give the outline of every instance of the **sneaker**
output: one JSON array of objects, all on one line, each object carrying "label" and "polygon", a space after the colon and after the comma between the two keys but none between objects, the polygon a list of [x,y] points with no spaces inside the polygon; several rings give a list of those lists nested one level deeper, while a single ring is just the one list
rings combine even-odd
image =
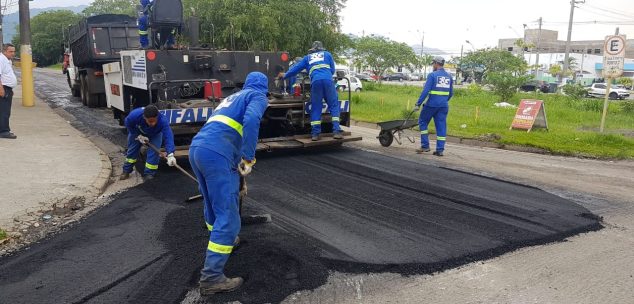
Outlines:
[{"label": "sneaker", "polygon": [[123,172],[120,177],[119,180],[125,180],[129,178],[130,177],[130,173],[124,172]]},{"label": "sneaker", "polygon": [[415,150],[417,154],[421,154],[425,152],[430,152],[430,149],[428,148],[421,148],[423,147],[419,148]]},{"label": "sneaker", "polygon": [[0,138],[11,139],[15,139],[18,137],[15,134],[10,132],[11,133],[5,133],[7,134],[0,135]]},{"label": "sneaker", "polygon": [[434,154],[433,155],[441,157],[443,156],[443,152],[441,151],[436,151],[432,153]]},{"label": "sneaker", "polygon": [[321,139],[320,135],[312,135],[311,140],[312,141],[319,141]]},{"label": "sneaker", "polygon": [[152,181],[150,180],[154,179],[154,175],[144,175],[143,177],[143,181],[145,182]]},{"label": "sneaker", "polygon": [[342,132],[335,132],[333,136],[333,138],[339,140],[344,138]]},{"label": "sneaker", "polygon": [[199,282],[199,291],[201,296],[207,296],[212,295],[218,293],[235,291],[237,289],[243,284],[244,280],[240,277],[235,278],[227,278],[223,281],[214,283],[210,282],[205,282],[203,281]]}]

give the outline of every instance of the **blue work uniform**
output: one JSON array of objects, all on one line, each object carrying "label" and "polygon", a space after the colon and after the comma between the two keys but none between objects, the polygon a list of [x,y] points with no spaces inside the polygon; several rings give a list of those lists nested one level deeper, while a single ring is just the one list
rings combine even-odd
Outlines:
[{"label": "blue work uniform", "polygon": [[338,96],[333,78],[335,71],[335,64],[331,54],[326,51],[317,51],[306,56],[300,61],[291,67],[284,77],[288,79],[295,76],[303,70],[307,70],[311,81],[311,118],[312,136],[321,134],[321,119],[323,100],[325,99],[332,118],[333,132],[341,132],[340,123],[340,106]]},{"label": "blue work uniform", "polygon": [[242,159],[249,160],[254,160],[259,131],[260,121],[268,105],[268,80],[266,76],[258,71],[248,74],[243,90],[228,96],[216,109],[205,125],[193,139],[190,147],[189,158],[191,166],[198,180],[200,192],[204,200],[204,218],[210,234],[204,267],[201,272],[201,281],[212,282],[224,281],[224,267],[233,249],[234,242],[240,230],[239,199],[239,190],[240,184],[237,169]]},{"label": "blue work uniform", "polygon": [[138,22],[139,32],[139,36],[141,47],[147,48],[149,44],[148,33],[148,17],[151,7],[153,1],[149,0],[140,0],[140,3],[143,9],[143,14],[139,17]]},{"label": "blue work uniform", "polygon": [[[143,116],[144,108],[137,108],[129,113],[125,120],[125,125],[128,131],[128,147],[126,159],[123,168],[123,172],[127,173],[131,173],[138,157],[140,149],[142,144],[136,140],[137,136],[142,135],[149,138],[151,144],[159,148],[165,143],[165,149],[168,154],[174,153],[175,149],[173,134],[166,116],[159,112],[157,123],[154,127],[148,126]],[[146,162],[144,172],[145,175],[154,175],[158,169],[159,159],[160,155],[152,149],[148,149]]]},{"label": "blue work uniform", "polygon": [[448,103],[453,95],[453,81],[452,76],[441,68],[429,75],[422,93],[416,104],[418,107],[428,98],[419,116],[419,125],[421,132],[421,147],[428,150],[430,146],[428,126],[432,118],[434,119],[437,137],[436,151],[440,152],[444,151],[447,133],[447,125],[446,121],[448,113]]}]

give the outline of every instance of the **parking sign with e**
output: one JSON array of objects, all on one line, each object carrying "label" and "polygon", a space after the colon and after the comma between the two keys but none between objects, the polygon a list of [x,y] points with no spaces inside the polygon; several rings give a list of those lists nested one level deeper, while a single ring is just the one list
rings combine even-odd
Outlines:
[{"label": "parking sign with e", "polygon": [[616,35],[612,36],[607,36],[604,44],[603,71],[603,76],[607,78],[615,78],[620,76],[623,74],[624,60],[626,41],[625,35]]}]

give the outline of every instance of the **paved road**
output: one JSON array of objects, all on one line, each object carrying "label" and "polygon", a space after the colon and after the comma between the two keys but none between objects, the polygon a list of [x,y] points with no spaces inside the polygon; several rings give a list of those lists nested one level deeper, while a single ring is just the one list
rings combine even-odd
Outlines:
[{"label": "paved road", "polygon": [[[523,246],[559,240],[574,234],[600,228],[598,220],[583,207],[538,189],[438,167],[349,148],[338,150],[261,155],[250,181],[245,213],[266,212],[273,214],[274,224],[245,226],[241,233],[244,243],[229,261],[228,274],[245,276],[246,284],[239,292],[191,302],[224,302],[237,300],[243,303],[279,302],[296,291],[317,288],[325,283],[330,272],[375,273],[392,272],[406,274],[430,273],[501,254]],[[195,284],[204,253],[207,235],[201,216],[202,208],[200,202],[185,204],[182,199],[197,192],[192,182],[169,168],[162,168],[158,178],[119,194],[111,203],[80,223],[13,256],[0,259],[0,303],[87,303],[122,302],[167,303],[180,302]],[[75,107],[76,100],[66,105],[81,125],[120,143],[124,135],[116,125],[104,120],[106,111]],[[40,97],[61,96],[65,86],[57,85],[53,75],[37,73]]]}]

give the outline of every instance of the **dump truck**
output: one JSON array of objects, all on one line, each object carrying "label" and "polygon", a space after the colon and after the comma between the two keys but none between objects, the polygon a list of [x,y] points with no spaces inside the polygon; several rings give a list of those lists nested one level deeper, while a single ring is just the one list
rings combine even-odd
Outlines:
[{"label": "dump truck", "polygon": [[83,18],[79,23],[69,27],[69,43],[68,62],[65,66],[64,71],[67,76],[67,80],[73,96],[80,97],[83,104],[92,107],[106,107],[105,85],[103,75],[102,65],[120,60],[120,51],[139,48],[139,36],[136,22],[136,18],[125,15],[106,14]]},{"label": "dump truck", "polygon": [[[152,41],[149,49],[132,48],[124,50],[117,50],[117,60],[103,64],[101,68],[104,78],[105,106],[112,109],[114,118],[122,124],[131,110],[153,104],[167,117],[174,132],[177,146],[176,156],[185,156],[192,138],[197,133],[224,98],[240,90],[250,72],[258,71],[264,73],[269,80],[269,105],[261,122],[257,150],[264,151],[309,147],[321,145],[339,145],[345,142],[362,139],[344,132],[344,139],[336,140],[331,135],[332,121],[325,103],[322,108],[323,134],[322,140],[315,142],[310,141],[310,82],[307,77],[300,82],[302,89],[292,96],[283,90],[288,84],[277,78],[279,74],[288,70],[290,55],[286,52],[273,52],[220,50],[198,46],[198,23],[195,17],[190,18],[186,26],[182,16],[175,15],[174,11],[182,11],[182,2],[170,0],[154,0],[148,36],[153,40],[162,39],[159,43]],[[179,32],[186,27],[190,42],[189,46],[180,46],[176,49],[166,48],[163,42],[167,39],[158,37],[154,31],[171,32],[167,26],[177,27]],[[350,126],[350,91],[347,99],[340,101],[341,110],[340,121],[343,126]],[[163,15],[167,16],[165,21],[161,20]],[[111,40],[108,36],[100,39]]]}]

